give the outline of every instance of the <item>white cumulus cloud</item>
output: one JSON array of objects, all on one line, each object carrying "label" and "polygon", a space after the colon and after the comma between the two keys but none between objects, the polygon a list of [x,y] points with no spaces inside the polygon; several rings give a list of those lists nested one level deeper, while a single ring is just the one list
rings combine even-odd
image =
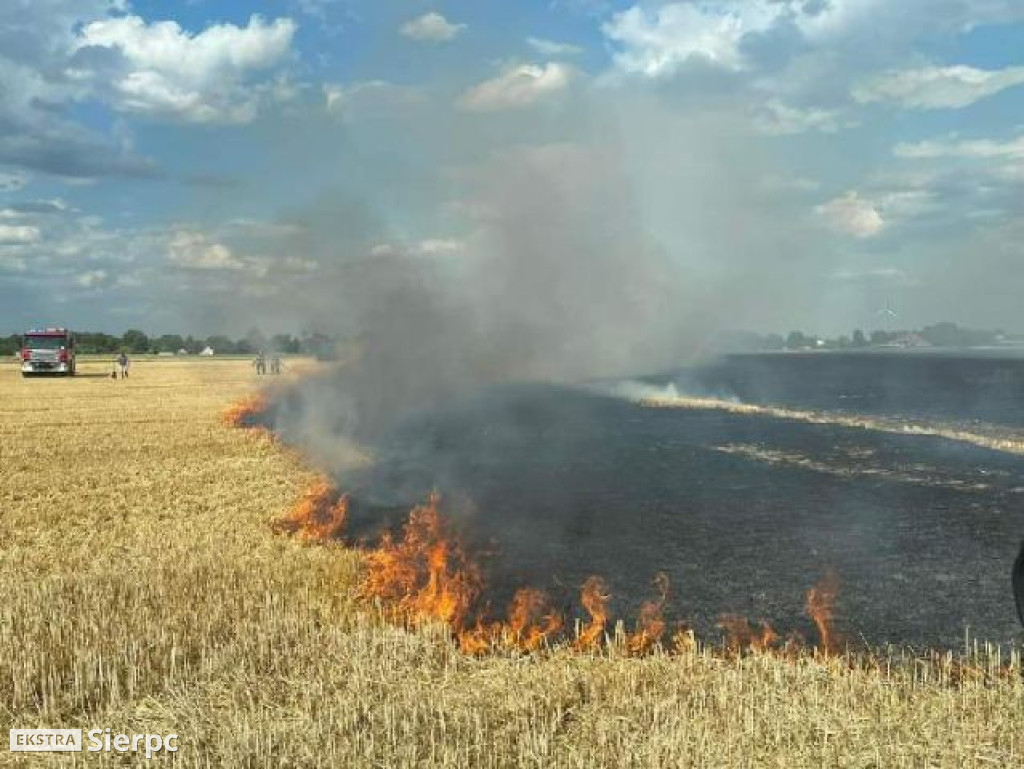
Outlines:
[{"label": "white cumulus cloud", "polygon": [[572,80],[573,70],[567,65],[556,62],[550,62],[545,65],[520,65],[509,67],[496,77],[478,84],[466,91],[459,100],[459,106],[469,111],[497,111],[529,107],[565,90]]},{"label": "white cumulus cloud", "polygon": [[41,232],[37,227],[25,225],[0,225],[0,246],[23,245],[30,245],[38,242],[41,237]]},{"label": "white cumulus cloud", "polygon": [[183,269],[196,270],[238,270],[244,267],[243,262],[235,256],[227,246],[210,240],[201,233],[190,231],[178,231],[172,238],[168,247],[168,258],[175,265]]},{"label": "white cumulus cloud", "polygon": [[698,59],[725,69],[737,70],[745,66],[739,44],[747,34],[767,31],[787,8],[784,4],[766,2],[762,0],[728,0],[714,3],[672,3],[650,11],[636,6],[616,15],[604,25],[604,33],[618,48],[615,58],[617,66],[624,71],[654,77],[670,73],[689,60]]},{"label": "white cumulus cloud", "polygon": [[863,198],[855,191],[850,191],[842,196],[833,199],[817,207],[816,212],[825,219],[832,228],[840,232],[859,238],[868,238],[879,234],[886,224],[875,202]]},{"label": "white cumulus cloud", "polygon": [[991,96],[1007,88],[1024,84],[1024,67],[1012,67],[1000,70],[982,70],[967,66],[950,66],[946,67],[930,67],[889,72],[860,84],[853,89],[853,98],[860,103],[892,102],[906,108],[925,109],[959,109]]},{"label": "white cumulus cloud", "polygon": [[468,25],[449,22],[442,14],[431,12],[406,22],[400,29],[401,34],[407,37],[418,41],[439,43],[454,40]]},{"label": "white cumulus cloud", "polygon": [[[211,25],[196,35],[184,30],[175,21],[148,22],[137,16],[123,16],[95,21],[84,26],[75,45],[78,56],[71,76],[93,80],[98,89],[110,88],[109,98],[118,110],[191,122],[245,122],[252,119],[258,106],[259,86],[252,81],[255,74],[269,69],[280,63],[289,52],[296,27],[293,21],[283,18],[268,22],[254,15],[244,27],[227,24]],[[116,62],[96,54],[104,49],[119,55]]]},{"label": "white cumulus cloud", "polygon": [[620,71],[652,77],[668,76],[692,60],[735,72],[752,66],[744,46],[754,37],[783,28],[797,33],[804,44],[834,52],[841,44],[869,45],[874,37],[883,36],[890,40],[913,41],[925,31],[960,31],[988,23],[1003,23],[1024,17],[1020,0],[902,0],[898,3],[884,0],[678,0],[666,2],[635,2],[632,6],[611,16],[602,29],[614,52],[615,64]]}]

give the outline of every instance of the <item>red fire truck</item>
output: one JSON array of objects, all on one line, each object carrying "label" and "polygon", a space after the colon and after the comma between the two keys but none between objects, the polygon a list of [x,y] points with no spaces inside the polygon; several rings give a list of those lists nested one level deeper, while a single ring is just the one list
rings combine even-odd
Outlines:
[{"label": "red fire truck", "polygon": [[20,355],[22,376],[46,373],[74,376],[76,368],[76,353],[75,336],[70,330],[63,328],[32,329],[25,333]]}]

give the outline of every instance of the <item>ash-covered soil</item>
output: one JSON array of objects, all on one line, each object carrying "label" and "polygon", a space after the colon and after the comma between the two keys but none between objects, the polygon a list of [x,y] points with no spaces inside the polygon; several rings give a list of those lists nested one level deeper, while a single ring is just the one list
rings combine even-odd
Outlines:
[{"label": "ash-covered soil", "polygon": [[499,610],[517,585],[543,586],[572,612],[578,587],[590,573],[608,579],[617,615],[629,620],[652,590],[649,581],[661,570],[672,579],[672,618],[694,623],[704,637],[715,637],[717,615],[733,612],[770,620],[780,630],[798,629],[814,637],[804,610],[805,592],[832,567],[840,578],[839,624],[849,637],[873,645],[889,643],[956,648],[966,634],[1005,643],[1019,632],[1008,575],[1022,532],[1021,506],[1024,501],[1024,459],[937,438],[899,435],[708,410],[648,409],[628,402],[567,389],[525,387],[508,389],[408,423],[376,449],[377,464],[354,482],[353,535],[372,539],[382,527],[399,524],[411,503],[435,488],[445,494],[445,508],[483,557],[493,583],[492,602]]},{"label": "ash-covered soil", "polygon": [[[651,580],[660,571],[671,578],[670,618],[694,624],[704,638],[717,638],[716,617],[727,612],[770,621],[783,633],[796,629],[813,638],[812,625],[804,612],[805,592],[832,568],[840,579],[838,622],[849,638],[863,643],[957,648],[970,636],[1001,643],[1021,638],[1010,583],[1010,568],[1024,533],[1024,454],[1014,450],[1024,419],[1024,359],[939,354],[740,356],[641,383],[641,389],[666,385],[705,401],[678,399],[685,407],[648,408],[623,394],[636,387],[563,388],[537,385],[508,386],[449,400],[447,407],[388,421],[379,407],[371,424],[391,426],[367,431],[364,409],[347,393],[345,380],[320,379],[292,392],[267,415],[283,438],[328,461],[359,446],[370,449],[374,464],[340,462],[339,485],[352,493],[350,535],[371,542],[384,530],[399,528],[410,507],[436,488],[444,496],[444,508],[487,568],[492,609],[500,614],[517,586],[545,587],[570,616],[581,616],[577,589],[590,574],[604,575],[611,587],[615,615],[629,621],[652,591]],[[730,409],[731,402],[771,404],[815,411],[809,420],[796,411]],[[931,434],[902,434],[901,424],[920,433],[923,418]],[[966,432],[984,440],[953,440]],[[1011,449],[992,451],[993,439]]]}]

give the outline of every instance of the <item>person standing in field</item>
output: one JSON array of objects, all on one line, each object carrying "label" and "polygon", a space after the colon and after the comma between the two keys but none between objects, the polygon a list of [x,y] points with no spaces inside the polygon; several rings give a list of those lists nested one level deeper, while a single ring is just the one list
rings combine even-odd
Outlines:
[{"label": "person standing in field", "polygon": [[127,379],[130,365],[130,361],[126,353],[123,350],[117,360],[117,365],[122,379]]}]

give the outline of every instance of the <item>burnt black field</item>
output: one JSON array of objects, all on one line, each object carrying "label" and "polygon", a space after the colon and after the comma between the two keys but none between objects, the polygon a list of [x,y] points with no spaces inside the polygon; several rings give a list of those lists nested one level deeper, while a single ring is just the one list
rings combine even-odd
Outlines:
[{"label": "burnt black field", "polygon": [[[490,599],[498,610],[519,584],[544,587],[573,614],[578,587],[589,574],[603,574],[611,588],[613,610],[628,622],[651,592],[650,581],[658,571],[668,573],[672,585],[670,617],[693,624],[704,638],[717,639],[716,618],[722,613],[739,613],[814,636],[804,610],[805,592],[831,568],[840,577],[839,625],[849,638],[871,645],[960,648],[966,635],[1005,644],[1020,636],[1008,574],[1024,531],[1024,457],[950,440],[708,409],[649,408],[587,388],[523,385],[498,388],[404,421],[373,446],[377,461],[369,471],[342,481],[353,491],[352,535],[370,540],[400,523],[411,504],[436,488],[443,493],[445,511],[481,555],[494,587]],[[1024,361],[991,356],[814,354],[735,357],[648,380],[655,384],[673,382],[686,393],[839,413],[881,415],[982,430],[1013,430],[1024,423]]]}]

